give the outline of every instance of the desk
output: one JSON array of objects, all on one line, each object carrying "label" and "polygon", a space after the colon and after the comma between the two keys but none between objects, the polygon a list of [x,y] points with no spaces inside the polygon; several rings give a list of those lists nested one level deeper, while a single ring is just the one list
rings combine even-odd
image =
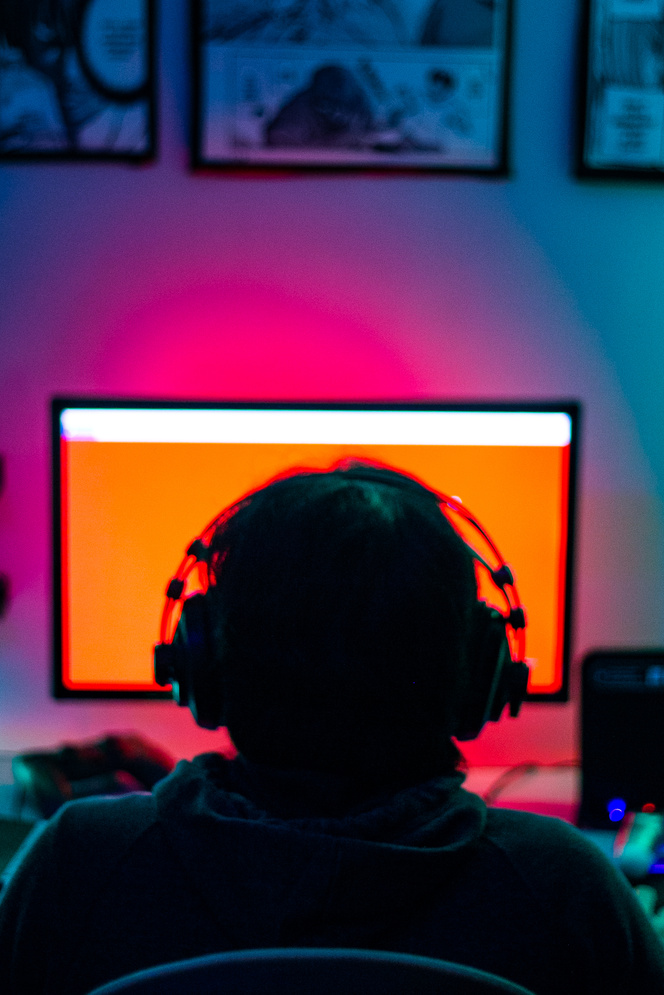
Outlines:
[{"label": "desk", "polygon": [[[495,807],[517,809],[560,818],[571,823],[575,823],[580,797],[580,768],[563,766],[539,767],[533,765],[533,769],[520,772],[498,795],[493,803]],[[516,768],[506,767],[482,767],[470,768],[464,785],[468,790],[482,796],[507,772]]]}]

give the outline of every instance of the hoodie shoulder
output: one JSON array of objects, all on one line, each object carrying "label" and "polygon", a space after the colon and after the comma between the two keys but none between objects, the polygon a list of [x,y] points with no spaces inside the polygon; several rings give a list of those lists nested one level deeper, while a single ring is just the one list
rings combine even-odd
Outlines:
[{"label": "hoodie shoulder", "polygon": [[500,851],[505,862],[554,923],[563,924],[568,934],[587,938],[591,933],[599,949],[605,948],[608,966],[618,950],[628,951],[631,956],[641,946],[657,961],[659,971],[664,975],[664,945],[657,941],[649,921],[627,880],[593,841],[575,827],[559,819],[506,809],[489,810],[486,832],[487,846]]}]

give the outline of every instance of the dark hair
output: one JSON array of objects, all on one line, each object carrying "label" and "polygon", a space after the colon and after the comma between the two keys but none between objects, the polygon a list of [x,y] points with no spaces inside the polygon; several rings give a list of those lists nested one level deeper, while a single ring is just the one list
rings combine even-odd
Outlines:
[{"label": "dark hair", "polygon": [[471,552],[443,514],[434,494],[418,482],[392,469],[354,461],[324,472],[304,471],[276,480],[249,496],[218,528],[212,540],[210,606],[224,684],[225,720],[236,747],[249,760],[287,769],[301,768],[355,776],[375,784],[421,780],[456,768],[461,756],[449,738],[468,682],[467,652],[477,592]]}]

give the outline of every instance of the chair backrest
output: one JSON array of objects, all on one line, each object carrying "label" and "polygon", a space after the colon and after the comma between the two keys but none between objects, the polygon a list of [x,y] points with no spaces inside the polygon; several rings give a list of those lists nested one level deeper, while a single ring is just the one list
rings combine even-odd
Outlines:
[{"label": "chair backrest", "polygon": [[477,969],[440,960],[406,954],[347,949],[285,948],[239,951],[205,956],[146,969],[108,983],[94,990],[90,995],[534,995],[530,991],[514,983]]}]

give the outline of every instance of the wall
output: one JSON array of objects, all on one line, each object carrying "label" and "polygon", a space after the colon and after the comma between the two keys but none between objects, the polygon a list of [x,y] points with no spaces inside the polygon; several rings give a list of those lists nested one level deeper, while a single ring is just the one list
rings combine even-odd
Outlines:
[{"label": "wall", "polygon": [[[49,469],[47,401],[55,393],[238,398],[579,398],[584,405],[574,657],[598,645],[655,645],[664,643],[661,493],[664,482],[664,327],[664,193],[661,187],[635,183],[578,182],[572,176],[578,0],[517,2],[512,110],[512,176],[506,180],[437,176],[191,176],[187,169],[186,13],[184,0],[163,0],[160,24],[160,155],[151,165],[21,164],[0,166],[0,398],[0,450],[6,457],[8,483],[0,504],[0,568],[11,574],[14,594],[10,612],[0,623],[0,749],[24,749],[118,729],[138,728],[183,756],[214,747],[220,739],[195,729],[189,716],[170,705],[58,703],[49,698]],[[489,763],[564,759],[576,753],[577,676],[570,705],[526,707],[520,720],[492,728],[466,750],[471,761]]]}]

